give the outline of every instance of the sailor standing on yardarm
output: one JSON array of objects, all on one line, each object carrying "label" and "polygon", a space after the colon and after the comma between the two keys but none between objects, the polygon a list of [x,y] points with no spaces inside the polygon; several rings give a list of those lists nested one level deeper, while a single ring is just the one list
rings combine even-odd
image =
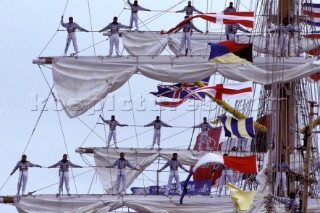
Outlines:
[{"label": "sailor standing on yardarm", "polygon": [[[313,168],[310,174],[315,176],[315,175],[317,171],[320,172],[320,161],[317,162],[313,164]],[[316,192],[317,190],[317,197],[320,197],[320,176],[319,174],[317,181]]]},{"label": "sailor standing on yardarm", "polygon": [[179,160],[177,160],[178,155],[177,153],[173,153],[173,157],[172,159],[167,161],[167,163],[157,172],[160,172],[166,168],[166,167],[170,166],[170,173],[168,181],[168,186],[167,184],[165,195],[168,195],[171,188],[173,178],[175,178],[176,183],[177,187],[177,190],[180,196],[182,194],[181,187],[179,179],[178,166],[186,172],[188,172],[188,170],[183,166]]},{"label": "sailor standing on yardarm", "polygon": [[[231,26],[231,24],[226,24],[225,26],[225,30],[226,38],[227,40],[231,39],[229,37],[230,31],[232,31],[234,27]],[[225,8],[226,9],[222,12],[236,12],[236,10],[233,6],[233,2],[230,2],[229,5],[229,7]],[[236,30],[235,33],[233,34],[236,34]],[[232,38],[231,40],[233,40]]]},{"label": "sailor standing on yardarm", "polygon": [[282,191],[283,195],[286,196],[287,196],[287,193],[286,172],[294,173],[293,172],[290,168],[287,162],[285,162],[285,157],[282,153],[280,162],[275,163],[273,167],[276,171],[276,182],[274,186],[274,194],[277,195],[277,193],[278,187],[281,181]]},{"label": "sailor standing on yardarm", "polygon": [[122,28],[129,29],[133,27],[123,25],[120,23],[118,23],[118,19],[119,18],[115,17],[113,18],[113,22],[110,23],[105,27],[98,32],[101,32],[110,29],[111,33],[110,38],[109,36],[110,44],[109,56],[112,56],[113,52],[113,47],[115,46],[117,56],[120,56],[119,47],[119,29]]},{"label": "sailor standing on yardarm", "polygon": [[133,22],[134,22],[137,30],[139,30],[138,23],[138,11],[151,11],[151,10],[144,8],[139,5],[138,6],[138,2],[139,1],[135,0],[133,4],[129,0],[127,1],[129,5],[131,8],[130,26],[131,27],[133,26]]},{"label": "sailor standing on yardarm", "polygon": [[117,147],[116,130],[116,126],[124,127],[125,126],[129,126],[126,124],[120,124],[116,119],[115,121],[115,116],[113,115],[111,116],[111,120],[105,120],[100,114],[100,117],[103,121],[104,122],[108,124],[109,126],[109,133],[108,137],[107,148],[110,146],[110,142],[113,137],[114,145],[115,143],[115,148],[119,148]]},{"label": "sailor standing on yardarm", "polygon": [[19,170],[19,176],[17,186],[17,195],[20,195],[20,189],[22,185],[22,195],[25,195],[26,186],[28,179],[28,168],[31,167],[40,167],[41,169],[41,166],[36,164],[32,164],[31,162],[27,161],[27,157],[26,155],[22,155],[21,161],[18,161],[14,169],[13,170],[10,175],[13,175],[18,168]]},{"label": "sailor standing on yardarm", "polygon": [[68,49],[71,41],[72,40],[74,48],[75,54],[76,56],[78,52],[78,48],[76,36],[75,32],[76,30],[77,29],[81,31],[89,32],[89,31],[81,27],[73,21],[73,17],[69,17],[69,21],[68,23],[64,23],[63,20],[63,16],[61,16],[61,25],[67,29],[68,34],[66,42],[66,46],[64,52],[64,56],[68,55],[67,54]]},{"label": "sailor standing on yardarm", "polygon": [[[182,50],[186,43],[187,44],[188,50],[190,55],[192,55],[191,35],[190,34],[192,29],[193,29],[198,32],[202,33],[202,31],[197,28],[189,21],[183,25],[176,30],[175,33],[176,33],[182,29],[183,29],[182,35],[180,43],[179,52],[180,55],[182,55],[181,50],[182,52]],[[185,19],[189,18],[187,17],[189,16],[185,16]]]},{"label": "sailor standing on yardarm", "polygon": [[203,122],[198,125],[192,127],[195,128],[201,128],[201,133],[200,142],[198,148],[199,151],[202,147],[203,142],[206,141],[206,150],[209,150],[209,140],[208,131],[209,129],[213,129],[214,128],[210,125],[211,124],[207,122],[207,118],[205,117],[203,118]]},{"label": "sailor standing on yardarm", "polygon": [[120,158],[113,163],[112,165],[108,166],[105,167],[108,168],[113,168],[117,166],[118,168],[118,170],[116,182],[116,189],[117,193],[122,193],[119,191],[120,187],[120,181],[122,180],[123,193],[126,193],[126,166],[127,166],[132,169],[137,170],[139,169],[135,167],[129,162],[129,161],[125,159],[125,154],[121,152],[120,154]]},{"label": "sailor standing on yardarm", "polygon": [[188,5],[181,10],[176,11],[176,13],[186,12],[186,16],[190,17],[194,15],[193,14],[194,11],[198,13],[202,14],[204,13],[198,10],[193,6],[191,5],[191,1],[188,1]]},{"label": "sailor standing on yardarm", "polygon": [[67,191],[67,195],[70,196],[69,178],[69,167],[80,168],[82,168],[82,166],[77,165],[72,163],[72,162],[67,159],[67,154],[63,154],[63,159],[53,165],[48,167],[49,168],[54,168],[59,167],[59,184],[58,193],[55,195],[59,197],[63,190],[63,183],[65,183],[65,187]]},{"label": "sailor standing on yardarm", "polygon": [[[222,164],[218,164],[218,165],[214,170],[213,168],[213,172],[215,172],[222,168],[222,173],[219,180],[219,190],[218,195],[220,198],[223,188],[223,187],[226,183],[228,178],[228,182],[229,182],[234,185],[233,176],[233,172],[229,166]],[[228,154],[224,154],[223,156],[228,156]]]},{"label": "sailor standing on yardarm", "polygon": [[161,126],[168,127],[173,127],[161,121],[159,116],[156,116],[156,120],[155,120],[148,124],[144,125],[144,127],[154,126],[154,132],[152,145],[150,149],[153,149],[156,142],[157,142],[159,150],[160,148],[160,140],[161,132],[160,134]]}]

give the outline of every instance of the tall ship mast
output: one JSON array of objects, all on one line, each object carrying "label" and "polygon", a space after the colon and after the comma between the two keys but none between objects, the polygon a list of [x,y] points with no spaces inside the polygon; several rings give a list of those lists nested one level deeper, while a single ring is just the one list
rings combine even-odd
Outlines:
[{"label": "tall ship mast", "polygon": [[[116,29],[121,36],[122,49],[113,56],[106,48],[113,33],[107,28],[94,29],[97,25],[91,22],[90,32],[93,39],[88,48],[80,49],[70,54],[71,44],[67,55],[41,54],[32,61],[45,77],[50,75],[51,82],[44,77],[57,112],[64,142],[64,129],[61,123],[61,117],[82,122],[89,132],[81,144],[73,148],[94,175],[88,181],[89,188],[88,193],[79,193],[68,195],[45,194],[39,189],[22,196],[0,196],[0,202],[14,205],[19,212],[146,212],[262,212],[284,212],[285,205],[279,201],[294,193],[301,212],[315,212],[319,209],[317,183],[318,172],[312,173],[319,158],[318,136],[320,120],[318,116],[320,63],[318,59],[319,51],[316,10],[320,5],[317,1],[272,0],[250,1],[225,1],[224,9],[232,2],[236,11],[217,11],[213,1],[192,1],[192,5],[200,11],[187,18],[179,10],[186,6],[187,1],[176,1],[160,9],[152,7],[153,3],[138,0],[145,8],[145,13],[151,12],[148,18],[140,19],[143,9],[139,13],[139,28]],[[220,186],[221,172],[215,170],[221,161],[227,165],[224,153],[239,160],[253,156],[255,169],[244,172],[240,165],[231,166],[233,185]],[[162,166],[171,159],[173,153],[177,153],[179,161],[191,171],[180,176],[182,191],[178,190],[178,183],[166,194],[167,173],[160,173]],[[118,159],[121,152],[137,170],[126,170],[127,193],[119,193],[116,185],[118,170],[109,167]],[[238,122],[252,119],[253,136],[227,135],[228,127],[225,120],[229,117]],[[162,139],[158,146],[151,143],[153,128],[148,127],[148,123],[158,115],[170,128],[161,128]],[[105,121],[113,114],[129,127],[117,127],[118,141],[113,143],[108,140],[109,123]],[[235,91],[227,87],[249,83],[252,89],[250,98],[244,95],[235,99],[224,98]],[[208,131],[209,145],[201,147],[202,131],[195,128],[206,116],[214,129]],[[168,29],[149,30],[149,24],[163,16],[174,16]],[[118,19],[124,26],[127,19],[121,13],[136,13],[125,0]],[[180,48],[181,38],[186,32],[191,34],[191,46]],[[195,30],[178,32],[186,23],[199,24],[200,33]],[[225,34],[227,25],[237,25],[244,28],[243,32]],[[101,184],[99,193],[90,192],[91,186],[96,178]],[[158,95],[160,89],[175,89],[173,96]],[[291,171],[279,171],[280,162],[286,162]],[[285,173],[286,180],[284,184],[277,183],[279,173]],[[59,26],[56,34],[72,33]],[[101,32],[102,42],[97,42],[94,35]],[[184,181],[188,175],[193,177],[192,182]],[[282,27],[293,26],[284,33]],[[189,94],[182,97],[182,90]],[[62,18],[68,14],[64,9]],[[43,103],[44,107],[48,102],[48,97]],[[46,46],[51,46],[52,37]],[[194,93],[203,89],[203,94]],[[156,97],[149,92],[157,93]],[[88,0],[89,12],[91,7]]]}]

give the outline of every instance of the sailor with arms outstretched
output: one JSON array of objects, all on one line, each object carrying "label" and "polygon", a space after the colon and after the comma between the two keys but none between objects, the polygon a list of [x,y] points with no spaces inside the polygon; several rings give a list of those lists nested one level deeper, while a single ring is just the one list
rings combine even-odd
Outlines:
[{"label": "sailor with arms outstretched", "polygon": [[123,25],[120,23],[118,23],[118,19],[119,18],[115,17],[113,18],[113,22],[110,23],[105,27],[98,32],[101,32],[110,29],[111,33],[109,40],[110,40],[110,45],[109,56],[112,56],[113,52],[113,47],[115,46],[117,56],[120,56],[119,47],[119,30],[120,28],[129,29],[133,27]]},{"label": "sailor with arms outstretched", "polygon": [[159,116],[156,116],[156,120],[155,120],[148,124],[144,125],[144,127],[154,126],[154,130],[153,141],[152,145],[150,149],[153,149],[156,142],[157,142],[159,150],[160,148],[160,138],[161,134],[160,129],[161,131],[161,126],[168,127],[172,127],[172,126],[165,123],[161,121]]},{"label": "sailor with arms outstretched", "polygon": [[48,167],[49,168],[54,168],[59,167],[59,184],[58,193],[56,194],[57,198],[62,193],[63,189],[63,183],[65,183],[65,187],[67,191],[67,195],[70,196],[69,178],[69,167],[78,168],[82,168],[82,166],[77,165],[72,163],[72,162],[67,159],[67,154],[63,154],[63,159],[53,165]]},{"label": "sailor with arms outstretched", "polygon": [[61,25],[67,29],[68,35],[66,43],[66,46],[64,52],[64,56],[68,55],[67,54],[67,53],[71,40],[73,43],[75,54],[76,56],[78,52],[78,48],[76,36],[75,32],[76,30],[77,29],[81,31],[89,32],[89,31],[79,26],[77,23],[73,22],[73,17],[69,17],[69,21],[68,23],[64,23],[63,20],[63,16],[61,16]]},{"label": "sailor with arms outstretched", "polygon": [[126,166],[134,170],[138,170],[138,168],[134,167],[129,161],[125,159],[125,155],[122,151],[120,154],[120,158],[113,163],[112,165],[108,166],[105,167],[107,168],[111,168],[118,167],[118,170],[116,182],[116,189],[117,193],[122,193],[119,191],[120,187],[120,182],[122,179],[123,192],[125,195],[126,191]]},{"label": "sailor with arms outstretched", "polygon": [[28,180],[28,171],[29,167],[40,167],[41,169],[41,166],[36,164],[30,163],[32,162],[27,161],[27,157],[26,155],[22,155],[21,161],[18,161],[16,165],[10,175],[13,175],[18,168],[19,170],[19,176],[17,186],[17,196],[20,195],[20,189],[22,185],[22,195],[26,195],[25,194],[26,185]]},{"label": "sailor with arms outstretched", "polygon": [[213,129],[214,128],[210,125],[211,124],[207,122],[207,118],[205,117],[203,118],[203,122],[198,125],[192,127],[195,128],[201,128],[201,133],[200,142],[198,148],[199,151],[202,147],[203,142],[205,141],[206,143],[206,150],[209,150],[209,140],[208,131],[209,129]]},{"label": "sailor with arms outstretched", "polygon": [[100,114],[100,117],[103,121],[104,122],[109,125],[109,133],[108,137],[107,148],[110,146],[110,142],[113,137],[114,145],[115,143],[115,148],[118,148],[117,144],[116,133],[116,126],[124,127],[129,125],[125,124],[120,124],[116,119],[115,121],[115,116],[113,115],[111,116],[111,120],[105,120]]},{"label": "sailor with arms outstretched", "polygon": [[137,30],[139,31],[138,22],[138,11],[151,11],[151,10],[144,8],[139,5],[138,6],[138,2],[139,1],[135,0],[133,4],[129,1],[131,0],[127,0],[128,3],[131,8],[130,26],[131,27],[133,26],[133,22],[134,22]]},{"label": "sailor with arms outstretched", "polygon": [[188,172],[188,171],[181,163],[178,159],[177,160],[178,155],[177,153],[173,153],[173,155],[172,159],[167,161],[167,163],[157,172],[160,172],[166,168],[166,167],[170,166],[170,173],[168,181],[168,186],[167,184],[165,195],[168,195],[171,188],[173,178],[175,178],[177,186],[177,188],[179,195],[182,195],[182,192],[179,179],[178,167],[179,167],[186,172]]}]

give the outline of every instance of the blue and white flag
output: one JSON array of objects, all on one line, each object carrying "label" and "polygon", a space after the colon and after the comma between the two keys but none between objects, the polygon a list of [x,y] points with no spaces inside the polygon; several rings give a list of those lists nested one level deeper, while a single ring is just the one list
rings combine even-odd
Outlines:
[{"label": "blue and white flag", "polygon": [[[191,181],[187,182],[186,190],[187,189],[188,190],[188,194],[195,195],[210,195],[211,191],[211,187],[212,181],[211,179],[207,180]],[[167,185],[162,185],[164,186],[159,186],[139,187],[131,187],[131,190],[133,194],[137,194],[142,195],[146,194],[153,195],[161,194],[165,194]],[[176,183],[173,183],[170,190],[169,194],[173,195],[177,195],[180,193],[177,191],[177,187]],[[185,185],[185,181],[183,181],[179,183],[181,184],[179,185],[183,186]]]},{"label": "blue and white flag", "polygon": [[220,116],[221,119],[224,127],[226,137],[237,138],[253,138],[255,137],[254,130],[254,123],[253,118],[241,119],[238,120],[225,115]]}]

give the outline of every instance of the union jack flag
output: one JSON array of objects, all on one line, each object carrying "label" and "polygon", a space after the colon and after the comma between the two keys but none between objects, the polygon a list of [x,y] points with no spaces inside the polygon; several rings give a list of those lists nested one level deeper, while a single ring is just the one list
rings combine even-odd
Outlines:
[{"label": "union jack flag", "polygon": [[[199,88],[193,83],[177,83],[179,84],[169,85],[159,85],[157,86],[158,90],[158,92],[149,92],[152,94],[158,97],[165,97],[177,99],[182,99],[193,91]],[[205,93],[196,93],[189,97],[191,99],[199,100],[203,100],[205,97]],[[205,86],[208,86],[208,84],[210,77],[208,77],[202,80]]]}]

